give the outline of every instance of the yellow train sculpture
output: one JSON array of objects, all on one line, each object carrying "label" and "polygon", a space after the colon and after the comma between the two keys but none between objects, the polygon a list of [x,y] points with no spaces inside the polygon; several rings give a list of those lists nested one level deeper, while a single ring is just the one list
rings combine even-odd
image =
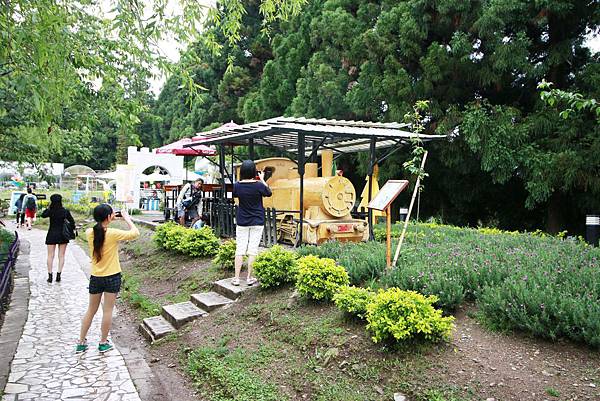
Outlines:
[{"label": "yellow train sculpture", "polygon": [[[318,244],[330,240],[359,242],[368,239],[368,225],[365,220],[352,218],[351,213],[357,198],[355,188],[347,178],[332,174],[333,153],[328,150],[322,152],[322,175],[318,177],[318,163],[306,163],[304,179],[304,209],[303,242],[310,244]],[[278,241],[296,244],[298,236],[300,201],[300,179],[296,163],[289,158],[268,158],[255,161],[258,170],[264,171],[273,194],[271,198],[264,198],[264,208],[273,208],[277,210]]]}]

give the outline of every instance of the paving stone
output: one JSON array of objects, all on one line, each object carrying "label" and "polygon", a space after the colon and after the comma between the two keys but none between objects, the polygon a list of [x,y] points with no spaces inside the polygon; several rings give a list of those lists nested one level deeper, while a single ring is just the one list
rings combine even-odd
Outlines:
[{"label": "paving stone", "polygon": [[[4,325],[0,338],[0,365],[10,367],[10,372],[6,372],[5,379],[10,378],[10,382],[5,389],[1,401],[37,400],[69,400],[98,399],[104,401],[110,397],[120,401],[125,394],[139,401],[139,397],[118,347],[107,355],[99,355],[95,349],[97,344],[91,343],[88,353],[74,354],[74,345],[80,326],[80,319],[86,311],[88,299],[87,289],[88,279],[82,267],[89,268],[89,258],[73,243],[67,248],[66,261],[63,273],[63,282],[48,284],[46,280],[46,248],[44,244],[46,232],[38,230],[20,232],[23,243],[32,242],[31,253],[19,255],[19,263],[26,257],[32,269],[27,272],[29,278],[15,279],[15,296],[17,288],[27,289],[23,298],[29,302],[24,306],[12,308],[9,312],[23,313],[24,326],[12,329],[8,323]],[[101,312],[95,318],[88,334],[95,339],[100,331]],[[4,338],[5,328],[13,334],[12,341]],[[13,321],[12,317],[7,314],[7,321]]]},{"label": "paving stone", "polygon": [[64,389],[61,395],[61,399],[63,399],[63,400],[76,397],[80,397],[84,395],[88,392],[88,390],[80,388],[73,388],[69,389]]},{"label": "paving stone", "polygon": [[222,295],[216,292],[209,292],[196,294],[192,294],[190,299],[195,305],[204,310],[210,312],[218,308],[223,306],[234,302],[235,301]]},{"label": "paving stone", "polygon": [[9,394],[17,394],[26,392],[29,390],[29,386],[22,384],[11,383],[7,383],[7,384],[4,390],[4,393]]},{"label": "paving stone", "polygon": [[177,329],[181,327],[186,323],[208,314],[207,312],[199,308],[189,301],[170,305],[162,306],[162,316],[172,325]]},{"label": "paving stone", "polygon": [[260,285],[257,283],[249,287],[244,280],[240,280],[240,285],[238,286],[233,285],[233,278],[227,278],[214,282],[213,287],[214,291],[226,297],[234,300],[239,298],[245,291],[252,290],[260,287]]}]

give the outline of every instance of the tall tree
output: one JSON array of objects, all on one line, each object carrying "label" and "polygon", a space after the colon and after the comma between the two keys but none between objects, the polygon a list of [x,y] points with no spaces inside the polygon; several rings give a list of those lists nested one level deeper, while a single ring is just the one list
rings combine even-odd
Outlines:
[{"label": "tall tree", "polygon": [[[2,42],[0,49],[0,95],[4,98],[10,96],[10,102],[0,105],[1,137],[0,159],[15,158],[21,160],[44,154],[34,152],[48,149],[49,145],[67,141],[64,129],[58,129],[65,110],[78,108],[77,98],[82,86],[92,91],[104,90],[104,94],[111,97],[107,112],[116,125],[120,147],[137,141],[136,125],[146,106],[141,97],[136,95],[138,77],[148,77],[153,66],[166,73],[176,73],[187,90],[191,103],[201,88],[187,70],[170,63],[157,44],[163,37],[173,35],[182,43],[203,42],[215,54],[219,53],[222,43],[214,39],[216,34],[222,35],[231,47],[243,39],[242,20],[247,12],[241,0],[227,0],[220,3],[227,13],[223,14],[195,0],[179,0],[180,14],[169,12],[174,2],[169,0],[153,0],[149,2],[134,0],[113,0],[109,2],[96,0],[5,0],[0,3],[0,35]],[[255,6],[268,23],[297,14],[305,0],[263,0]],[[18,142],[18,138],[33,141],[24,147],[25,152],[14,152],[9,143]],[[94,124],[94,118],[83,118],[77,122],[79,131],[83,132]],[[206,20],[215,26],[215,32],[206,32],[200,28]],[[17,109],[27,115],[16,118],[9,116]],[[195,58],[184,65],[199,64],[201,59]],[[46,131],[54,132],[54,136],[42,135]],[[230,69],[234,59],[228,58]],[[187,57],[191,58],[196,55],[190,52]]]}]

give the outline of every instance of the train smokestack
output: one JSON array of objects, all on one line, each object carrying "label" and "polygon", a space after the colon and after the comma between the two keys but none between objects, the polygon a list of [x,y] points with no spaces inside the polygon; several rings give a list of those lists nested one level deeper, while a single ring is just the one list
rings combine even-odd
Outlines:
[{"label": "train smokestack", "polygon": [[333,151],[328,149],[324,149],[321,154],[322,164],[322,177],[329,177],[333,176]]}]

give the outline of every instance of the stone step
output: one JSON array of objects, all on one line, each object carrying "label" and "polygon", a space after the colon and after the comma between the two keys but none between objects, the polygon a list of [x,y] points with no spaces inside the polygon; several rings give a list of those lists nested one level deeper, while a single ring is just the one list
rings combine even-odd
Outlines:
[{"label": "stone step", "polygon": [[211,292],[192,294],[190,298],[190,301],[200,308],[206,311],[210,312],[218,308],[234,302],[233,300],[222,295],[216,292]]},{"label": "stone step", "polygon": [[185,324],[191,321],[208,314],[206,311],[199,308],[189,301],[170,305],[162,306],[162,316],[177,329],[181,327]]},{"label": "stone step", "polygon": [[232,284],[233,278],[227,278],[214,282],[213,287],[214,287],[214,291],[224,296],[233,300],[238,299],[245,291],[254,289],[260,287],[259,282],[251,286],[247,285],[245,280],[243,279],[240,280],[240,285],[236,286]]},{"label": "stone step", "polygon": [[155,317],[145,318],[138,328],[140,332],[148,341],[153,342],[167,335],[176,331],[175,327],[172,326],[164,317],[160,316],[153,316]]}]

